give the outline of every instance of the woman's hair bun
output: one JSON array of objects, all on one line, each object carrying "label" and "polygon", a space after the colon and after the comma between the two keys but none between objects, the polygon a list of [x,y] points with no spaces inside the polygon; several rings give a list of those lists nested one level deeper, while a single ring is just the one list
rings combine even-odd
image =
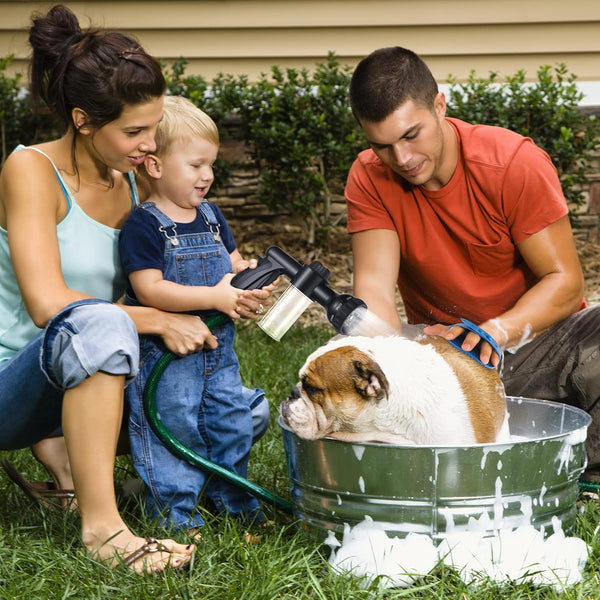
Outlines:
[{"label": "woman's hair bun", "polygon": [[33,49],[45,53],[57,56],[63,56],[68,47],[80,41],[83,37],[79,22],[76,16],[70,9],[63,5],[56,5],[49,10],[48,13],[41,15],[34,15],[30,32],[29,41]]},{"label": "woman's hair bun", "polygon": [[56,5],[45,14],[33,16],[29,39],[33,50],[31,65],[31,90],[34,101],[39,107],[39,99],[68,127],[72,126],[72,110],[77,107],[86,113],[88,124],[99,127],[119,117],[125,104],[143,103],[164,93],[166,84],[159,62],[145,52],[134,38],[123,33],[88,29],[82,33],[77,16],[65,5]]}]

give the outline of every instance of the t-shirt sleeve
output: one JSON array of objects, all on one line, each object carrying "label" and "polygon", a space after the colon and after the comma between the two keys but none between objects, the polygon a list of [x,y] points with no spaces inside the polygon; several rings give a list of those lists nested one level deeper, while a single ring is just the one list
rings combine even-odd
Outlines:
[{"label": "t-shirt sleeve", "polygon": [[556,169],[547,153],[527,139],[518,148],[506,172],[502,188],[503,209],[514,243],[518,244],[568,214],[568,208]]},{"label": "t-shirt sleeve", "polygon": [[163,271],[164,237],[158,229],[156,219],[149,213],[143,209],[138,208],[132,212],[126,221],[119,236],[119,245],[122,265],[126,275],[138,270],[147,269],[157,269]]},{"label": "t-shirt sleeve", "polygon": [[386,194],[390,192],[389,188],[393,187],[382,169],[368,162],[363,162],[364,153],[360,154],[350,169],[345,190],[347,209],[347,231],[351,233],[372,229],[385,229],[396,230],[393,221],[382,200]]}]

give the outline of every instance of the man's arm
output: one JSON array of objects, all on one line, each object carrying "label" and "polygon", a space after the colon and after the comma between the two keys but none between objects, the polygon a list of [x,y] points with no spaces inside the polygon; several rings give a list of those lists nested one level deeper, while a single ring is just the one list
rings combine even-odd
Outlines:
[{"label": "man's arm", "polygon": [[354,295],[361,299],[366,303],[369,310],[396,329],[401,330],[401,323],[396,304],[396,289],[400,266],[400,246],[398,237],[396,232],[388,229],[371,229],[352,234],[351,239],[354,265],[353,272],[353,287]]},{"label": "man's arm", "polygon": [[[531,270],[538,279],[537,283],[522,296],[511,309],[479,325],[496,340],[501,347],[510,347],[517,346],[526,342],[576,311],[583,299],[584,280],[568,217],[565,216],[542,230],[532,235],[518,245],[518,249]],[[453,339],[463,333],[463,328],[434,325],[425,329],[425,333],[431,335],[440,335],[448,339]],[[469,352],[481,339],[471,331],[465,338],[462,348]],[[482,343],[480,358],[485,364],[491,359],[492,348],[486,343]],[[491,362],[497,365],[498,359],[494,355]]]},{"label": "man's arm", "polygon": [[[503,345],[508,347],[521,343],[532,336],[539,334],[576,311],[582,301],[584,289],[584,280],[568,217],[567,215],[518,244],[518,248],[525,261],[539,281],[522,296],[512,308],[493,320],[483,324],[483,328],[490,333]],[[496,336],[489,330],[493,327],[497,328]]]}]

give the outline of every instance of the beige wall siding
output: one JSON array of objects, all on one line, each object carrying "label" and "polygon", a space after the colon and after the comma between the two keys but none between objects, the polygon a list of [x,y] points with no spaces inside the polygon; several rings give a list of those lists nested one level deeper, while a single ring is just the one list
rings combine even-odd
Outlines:
[{"label": "beige wall siding", "polygon": [[[135,0],[107,1],[98,0],[89,2],[65,2],[78,16],[83,26],[88,24],[131,32],[137,36],[148,51],[168,62],[184,56],[189,62],[186,73],[198,73],[210,79],[219,72],[249,75],[252,80],[275,64],[285,67],[312,67],[333,50],[342,63],[351,65],[376,48],[388,45],[403,45],[420,53],[427,61],[439,82],[444,82],[450,73],[463,80],[472,68],[484,76],[491,70],[510,75],[522,67],[533,78],[539,65],[563,62],[582,81],[600,82],[600,0],[380,0],[248,0],[196,1]],[[25,29],[32,11],[50,7],[53,3],[0,1],[0,57],[13,52],[17,57],[15,68],[25,73],[28,53]]]}]

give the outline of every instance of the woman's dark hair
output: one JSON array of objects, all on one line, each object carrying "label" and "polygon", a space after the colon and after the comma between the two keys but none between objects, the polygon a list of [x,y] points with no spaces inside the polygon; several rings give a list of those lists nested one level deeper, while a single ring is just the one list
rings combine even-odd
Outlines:
[{"label": "woman's dark hair", "polygon": [[382,121],[408,100],[412,100],[418,105],[433,109],[434,100],[438,92],[438,86],[429,68],[419,56],[410,50],[400,47],[387,47],[375,51],[361,61],[356,68],[351,79],[349,97],[352,110],[357,119],[375,122]]},{"label": "woman's dark hair", "polygon": [[51,111],[68,127],[73,125],[71,113],[73,108],[81,108],[88,116],[88,124],[99,127],[116,119],[121,115],[124,105],[143,103],[164,94],[166,87],[164,76],[157,60],[146,53],[131,36],[115,32],[105,32],[91,29],[82,32],[77,17],[70,9],[62,5],[55,5],[47,14],[34,16],[29,33],[29,41],[33,49],[31,68],[31,91],[37,106],[42,99]]}]

